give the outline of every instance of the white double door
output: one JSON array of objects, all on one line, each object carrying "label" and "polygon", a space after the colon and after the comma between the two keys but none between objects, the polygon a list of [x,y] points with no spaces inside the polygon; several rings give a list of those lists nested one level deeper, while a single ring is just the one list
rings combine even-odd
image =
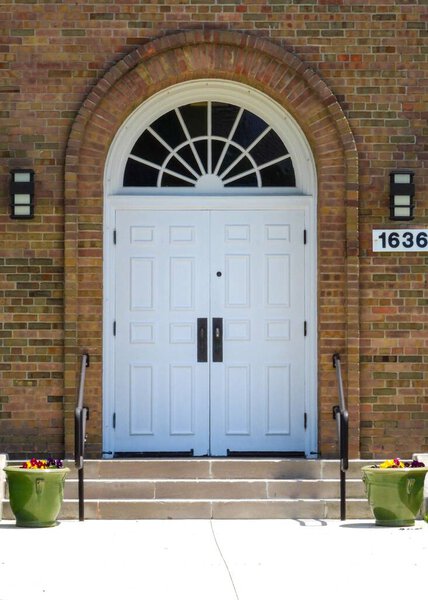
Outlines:
[{"label": "white double door", "polygon": [[241,211],[208,211],[116,210],[117,241],[114,248],[115,310],[114,367],[115,451],[140,452],[192,452],[196,455],[223,456],[231,452],[304,451],[305,389],[305,291],[303,230],[304,210]]}]

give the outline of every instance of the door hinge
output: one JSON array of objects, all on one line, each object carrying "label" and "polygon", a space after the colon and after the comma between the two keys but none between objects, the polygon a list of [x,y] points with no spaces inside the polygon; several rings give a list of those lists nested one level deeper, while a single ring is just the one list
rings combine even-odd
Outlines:
[{"label": "door hinge", "polygon": [[304,324],[304,336],[307,336],[307,322],[305,319]]},{"label": "door hinge", "polygon": [[307,414],[308,413],[304,412],[304,428],[306,431],[307,427]]},{"label": "door hinge", "polygon": [[116,320],[114,320],[113,323],[113,336],[116,336]]},{"label": "door hinge", "polygon": [[307,231],[308,230],[304,229],[303,234],[303,242],[306,246],[307,240]]},{"label": "door hinge", "polygon": [[114,411],[112,419],[112,424],[114,430],[116,427],[116,414]]},{"label": "door hinge", "polygon": [[113,231],[113,242],[115,246],[117,242],[117,237],[116,230],[115,228]]}]

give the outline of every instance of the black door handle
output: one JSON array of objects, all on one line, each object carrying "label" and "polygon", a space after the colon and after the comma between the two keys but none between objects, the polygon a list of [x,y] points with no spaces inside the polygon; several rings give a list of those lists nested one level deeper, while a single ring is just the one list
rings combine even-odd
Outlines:
[{"label": "black door handle", "polygon": [[197,362],[207,362],[208,358],[207,328],[208,327],[207,318],[197,318]]},{"label": "black door handle", "polygon": [[223,318],[213,318],[212,323],[212,329],[213,333],[212,340],[212,346],[213,362],[223,362]]}]

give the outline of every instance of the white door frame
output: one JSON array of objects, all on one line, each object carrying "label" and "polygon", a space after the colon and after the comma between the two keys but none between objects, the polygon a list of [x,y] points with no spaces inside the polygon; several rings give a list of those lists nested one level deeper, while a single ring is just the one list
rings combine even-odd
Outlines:
[{"label": "white door frame", "polygon": [[114,259],[114,235],[116,210],[215,210],[273,210],[304,209],[307,234],[307,242],[305,246],[305,319],[308,325],[305,341],[305,411],[308,415],[305,445],[306,456],[316,455],[318,447],[317,431],[318,427],[317,374],[317,267],[316,204],[313,196],[300,195],[292,196],[272,196],[265,194],[233,197],[229,196],[141,196],[120,194],[107,196],[105,201],[104,222],[104,259],[103,264],[104,280],[103,339],[103,455],[108,457],[115,452],[113,423],[115,378],[114,368],[115,362],[115,348],[113,332],[113,324],[116,319]]}]

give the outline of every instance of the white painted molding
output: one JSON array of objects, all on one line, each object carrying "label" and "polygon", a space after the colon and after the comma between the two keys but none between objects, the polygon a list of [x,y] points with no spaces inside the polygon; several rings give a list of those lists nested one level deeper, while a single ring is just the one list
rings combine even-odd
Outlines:
[{"label": "white painted molding", "polygon": [[[113,234],[117,210],[283,210],[305,207],[308,241],[305,247],[305,262],[306,284],[305,310],[307,318],[305,397],[302,401],[308,414],[308,425],[305,450],[308,457],[318,452],[317,345],[317,181],[315,163],[310,147],[299,125],[279,104],[261,92],[237,82],[210,79],[186,82],[171,87],[156,94],[140,105],[127,119],[117,133],[112,143],[106,163],[104,182],[105,197],[104,208],[104,302],[103,365],[103,452],[115,452],[112,426],[114,377],[114,345],[111,340],[112,323],[115,318],[115,292],[113,272]],[[178,106],[192,102],[208,100],[230,103],[246,108],[268,123],[284,142],[292,158],[296,179],[296,188],[228,188],[223,195],[204,193],[196,188],[169,189],[122,188],[124,170],[131,149],[141,134],[155,119]]]}]

